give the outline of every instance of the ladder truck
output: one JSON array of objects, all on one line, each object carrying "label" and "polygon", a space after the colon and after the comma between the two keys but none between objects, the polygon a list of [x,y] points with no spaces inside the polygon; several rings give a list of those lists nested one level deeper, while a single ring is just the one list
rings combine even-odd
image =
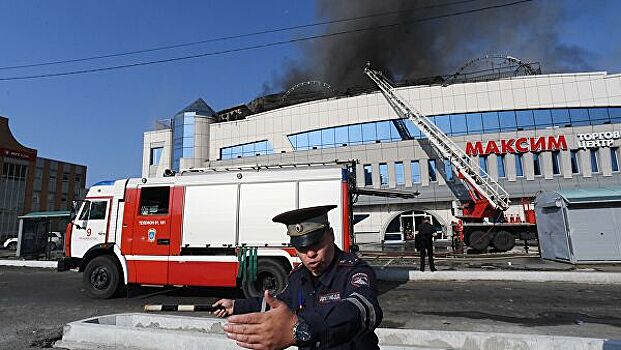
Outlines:
[{"label": "ladder truck", "polygon": [[470,200],[457,206],[455,215],[458,220],[453,225],[454,242],[458,242],[458,247],[463,243],[475,250],[482,251],[491,246],[498,251],[507,251],[514,247],[516,239],[528,240],[536,238],[536,227],[534,210],[529,199],[522,199],[523,220],[517,216],[506,217],[505,213],[510,207],[510,200],[509,195],[504,188],[467,155],[465,151],[454,142],[438,127],[425,116],[412,107],[402,98],[398,95],[395,89],[381,71],[374,70],[367,64],[364,73],[375,83],[390,106],[401,119],[410,119],[428,140],[440,156],[449,161],[457,176],[463,183],[467,190]]}]

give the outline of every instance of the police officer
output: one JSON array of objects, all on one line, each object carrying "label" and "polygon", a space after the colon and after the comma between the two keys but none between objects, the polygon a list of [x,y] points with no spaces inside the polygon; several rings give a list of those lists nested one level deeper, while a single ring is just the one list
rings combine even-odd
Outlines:
[{"label": "police officer", "polygon": [[[224,308],[214,313],[220,317],[232,315],[224,327],[226,334],[240,346],[252,349],[281,349],[295,345],[302,349],[378,349],[378,339],[374,331],[381,322],[383,314],[376,297],[376,281],[374,271],[355,255],[341,251],[334,243],[334,232],[329,225],[327,212],[337,206],[329,205],[288,211],[274,217],[273,221],[285,224],[290,241],[302,263],[290,272],[288,285],[282,293],[273,298],[266,290],[263,298],[240,299],[236,300],[222,299],[213,304]],[[262,303],[269,305],[269,311],[260,313]]]}]

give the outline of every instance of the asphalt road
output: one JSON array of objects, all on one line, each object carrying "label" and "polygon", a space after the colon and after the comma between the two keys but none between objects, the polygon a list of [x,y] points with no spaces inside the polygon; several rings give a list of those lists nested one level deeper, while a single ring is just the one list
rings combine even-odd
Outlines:
[{"label": "asphalt road", "polygon": [[[380,302],[384,311],[383,327],[499,332],[616,338],[621,338],[621,286],[583,285],[561,283],[485,282],[411,282],[402,284],[382,282],[380,286]],[[90,299],[81,287],[81,274],[72,271],[60,273],[50,269],[0,267],[0,349],[26,349],[50,347],[53,342],[61,337],[62,327],[68,322],[99,315],[129,312],[141,312],[145,304],[172,303],[210,303],[220,297],[240,297],[239,292],[231,289],[182,289],[168,290],[157,288],[131,287],[126,297],[109,300]],[[193,313],[197,316],[207,313]]]}]

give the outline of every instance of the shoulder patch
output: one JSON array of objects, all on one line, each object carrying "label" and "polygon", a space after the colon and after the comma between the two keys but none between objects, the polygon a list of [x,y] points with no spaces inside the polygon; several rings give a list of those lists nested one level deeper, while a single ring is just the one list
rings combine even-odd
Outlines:
[{"label": "shoulder patch", "polygon": [[356,287],[369,286],[370,284],[369,280],[370,281],[369,277],[367,273],[360,272],[352,275],[350,282],[352,286]]}]

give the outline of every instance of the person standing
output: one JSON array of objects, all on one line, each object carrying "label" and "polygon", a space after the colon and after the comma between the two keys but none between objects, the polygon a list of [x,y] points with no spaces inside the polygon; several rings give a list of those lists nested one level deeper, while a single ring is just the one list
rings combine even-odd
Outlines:
[{"label": "person standing", "polygon": [[428,256],[429,261],[429,265],[431,272],[436,271],[433,254],[433,240],[436,235],[436,231],[434,227],[431,223],[430,217],[424,217],[422,222],[419,227],[418,233],[419,237],[418,244],[418,248],[420,255],[420,271],[425,271],[425,257]]},{"label": "person standing", "polygon": [[219,317],[230,316],[224,327],[227,337],[235,341],[239,346],[254,349],[283,349],[290,346],[297,346],[302,349],[379,349],[378,340],[375,329],[382,321],[383,313],[376,297],[376,277],[370,266],[353,254],[342,251],[334,244],[334,233],[328,222],[328,211],[337,206],[329,205],[288,211],[274,217],[272,221],[286,224],[290,241],[302,263],[291,271],[287,286],[283,292],[274,297],[265,291],[263,298],[237,299],[221,299],[212,306],[221,308],[213,313]]}]

